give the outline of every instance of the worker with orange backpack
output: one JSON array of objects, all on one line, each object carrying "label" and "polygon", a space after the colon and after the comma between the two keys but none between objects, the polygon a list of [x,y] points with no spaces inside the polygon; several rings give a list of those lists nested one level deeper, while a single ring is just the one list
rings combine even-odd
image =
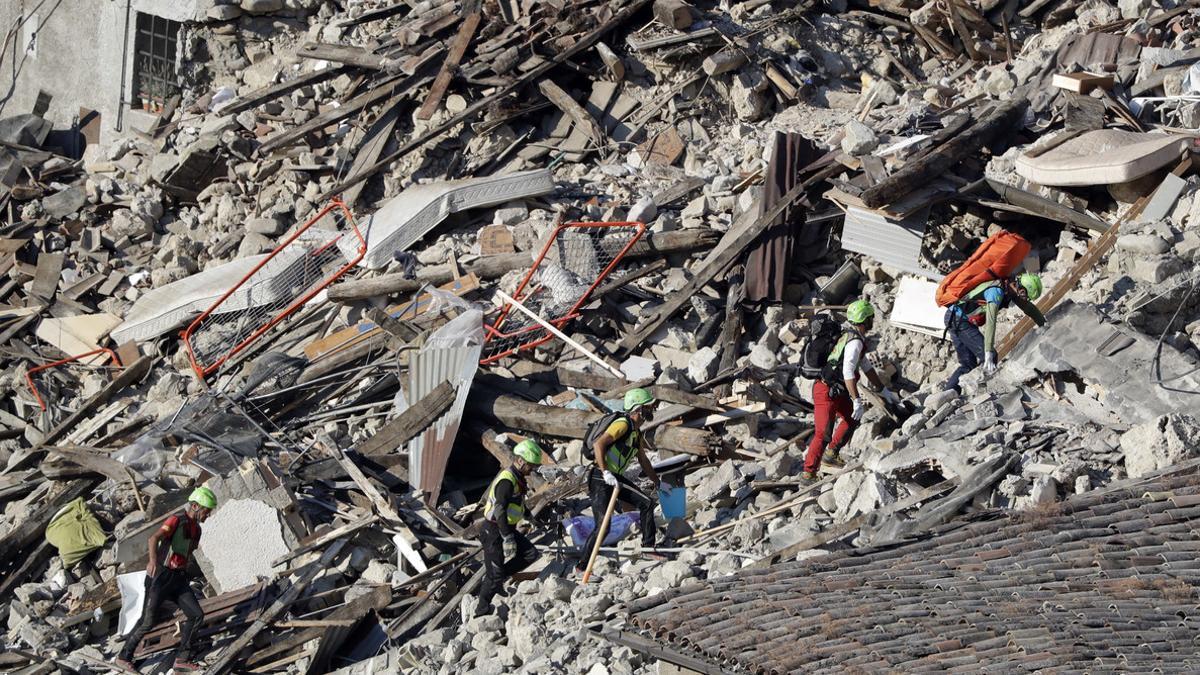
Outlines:
[{"label": "worker with orange backpack", "polygon": [[986,375],[991,375],[997,368],[997,355],[995,349],[995,331],[998,312],[1014,301],[1024,306],[1040,297],[1043,289],[1041,278],[1036,274],[1026,272],[1020,274],[983,282],[977,285],[961,299],[948,308],[944,317],[946,331],[955,349],[959,365],[950,377],[944,388],[961,394],[960,378],[982,364]]}]

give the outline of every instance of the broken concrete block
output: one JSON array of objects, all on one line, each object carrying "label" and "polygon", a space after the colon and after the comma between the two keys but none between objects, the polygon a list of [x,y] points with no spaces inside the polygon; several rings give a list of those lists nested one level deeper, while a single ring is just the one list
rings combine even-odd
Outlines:
[{"label": "broken concrete block", "polygon": [[266,503],[252,499],[230,499],[222,501],[206,522],[196,557],[210,583],[220,594],[256,583],[260,577],[270,578],[275,574],[270,562],[291,551],[284,540],[278,511]]},{"label": "broken concrete block", "polygon": [[778,359],[774,351],[764,342],[756,343],[748,356],[751,365],[766,371],[773,371],[778,365]]},{"label": "broken concrete block", "polygon": [[242,14],[242,9],[237,5],[216,5],[209,8],[206,13],[207,17],[212,20],[219,21],[230,21],[239,18]]},{"label": "broken concrete block", "polygon": [[1200,442],[1200,422],[1190,414],[1172,413],[1133,427],[1120,436],[1120,447],[1123,454],[1127,473],[1132,478],[1142,477],[1194,455]]},{"label": "broken concrete block", "polygon": [[279,11],[283,9],[283,0],[241,0],[240,6],[242,10],[250,14],[264,14]]},{"label": "broken concrete block", "polygon": [[636,381],[654,377],[658,374],[658,362],[654,360],[639,356],[631,356],[620,364],[620,369],[627,379],[631,381]]},{"label": "broken concrete block", "polygon": [[45,197],[42,201],[42,206],[48,216],[58,219],[65,218],[78,211],[88,204],[87,195],[84,188],[72,186],[53,195]]},{"label": "broken concrete block", "polygon": [[1121,251],[1146,255],[1156,255],[1166,253],[1170,248],[1170,244],[1161,237],[1143,234],[1126,234],[1118,237],[1116,243],[1117,248]]},{"label": "broken concrete block", "polygon": [[657,207],[652,198],[648,197],[643,197],[636,202],[630,209],[627,215],[628,221],[647,223],[654,221],[657,215]]},{"label": "broken concrete block", "polygon": [[1182,260],[1170,255],[1135,259],[1129,271],[1130,277],[1152,284],[1156,284],[1184,270],[1184,264]]},{"label": "broken concrete block", "polygon": [[868,154],[878,146],[878,139],[873,130],[857,120],[849,122],[843,129],[844,134],[841,144],[842,151],[855,156]]},{"label": "broken concrete block", "polygon": [[709,346],[705,346],[695,353],[687,363],[687,375],[696,384],[708,381],[715,376],[719,365],[719,354]]},{"label": "broken concrete block", "polygon": [[529,214],[528,207],[522,202],[509,202],[502,207],[495,210],[493,218],[493,224],[514,225],[528,219]]},{"label": "broken concrete block", "polygon": [[837,508],[835,520],[842,522],[859,514],[868,512],[895,501],[895,493],[883,475],[871,471],[852,471],[841,476],[835,481],[832,492]]},{"label": "broken concrete block", "polygon": [[763,94],[768,84],[765,76],[759,68],[748,68],[738,73],[733,79],[731,91],[735,112],[740,120],[747,122],[755,121],[761,119],[766,113],[767,102]]}]

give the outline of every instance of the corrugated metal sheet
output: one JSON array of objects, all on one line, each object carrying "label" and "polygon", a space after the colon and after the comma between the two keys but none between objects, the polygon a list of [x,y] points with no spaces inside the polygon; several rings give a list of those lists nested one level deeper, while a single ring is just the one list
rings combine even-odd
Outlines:
[{"label": "corrugated metal sheet", "polygon": [[842,249],[864,254],[894,268],[938,281],[943,275],[920,266],[919,258],[929,212],[928,208],[922,209],[902,220],[889,219],[880,213],[851,206],[847,208],[842,237]]},{"label": "corrugated metal sheet", "polygon": [[[425,347],[410,356],[408,401],[417,402],[444,381],[450,381],[455,386],[456,396],[450,408],[431,425],[407,444],[409,463],[409,483],[430,503],[436,503],[465,405],[478,365],[482,348],[482,314],[473,309],[450,322],[429,339]],[[476,332],[465,335],[460,331],[464,326]]]},{"label": "corrugated metal sheet", "polygon": [[[554,190],[553,176],[549,170],[535,170],[505,175],[414,185],[386,202],[360,226],[368,241],[368,252],[358,265],[376,270],[390,263],[394,252],[405,250],[423,237],[451,214],[473,208],[499,204],[515,199],[548,194]],[[348,244],[339,242],[344,252]]]}]

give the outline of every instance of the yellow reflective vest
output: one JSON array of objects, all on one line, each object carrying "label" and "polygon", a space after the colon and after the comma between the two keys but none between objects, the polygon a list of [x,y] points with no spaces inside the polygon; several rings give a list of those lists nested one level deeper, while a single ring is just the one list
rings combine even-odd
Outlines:
[{"label": "yellow reflective vest", "polygon": [[524,496],[521,483],[516,473],[511,469],[504,469],[498,474],[489,487],[487,499],[485,506],[485,518],[495,523],[497,507],[496,490],[501,481],[510,481],[513,485],[512,498],[506,506],[507,521],[509,525],[516,525],[522,521],[524,516],[524,506],[523,502]]}]

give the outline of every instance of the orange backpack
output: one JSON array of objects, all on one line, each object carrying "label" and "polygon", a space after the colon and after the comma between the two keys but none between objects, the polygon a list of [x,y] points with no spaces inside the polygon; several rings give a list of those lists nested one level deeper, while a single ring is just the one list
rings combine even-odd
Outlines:
[{"label": "orange backpack", "polygon": [[1006,278],[1013,273],[1031,249],[1029,242],[1017,234],[1002,230],[990,237],[971,255],[969,259],[949,274],[938,284],[935,299],[938,306],[947,307],[958,301],[978,285],[984,282]]}]

